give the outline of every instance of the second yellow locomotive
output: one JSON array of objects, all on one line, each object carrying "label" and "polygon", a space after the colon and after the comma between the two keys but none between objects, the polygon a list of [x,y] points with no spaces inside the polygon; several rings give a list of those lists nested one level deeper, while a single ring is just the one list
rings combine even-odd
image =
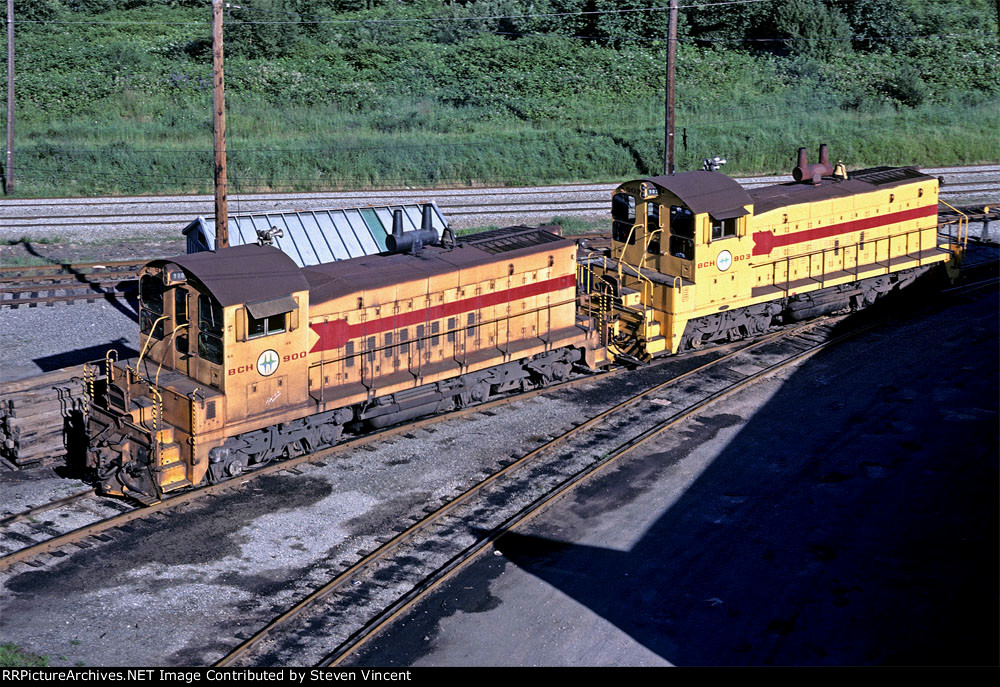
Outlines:
[{"label": "second yellow locomotive", "polygon": [[664,352],[673,353],[763,332],[776,321],[793,321],[848,308],[856,309],[907,283],[932,266],[958,263],[966,237],[938,238],[938,179],[911,168],[878,167],[849,173],[830,165],[823,145],[819,164],[808,164],[801,148],[793,182],[746,190],[724,174],[710,171],[693,171],[638,180],[619,185],[612,198],[612,247],[607,256],[590,256],[582,282],[604,295],[593,300],[615,314],[609,340],[617,354],[644,360]]}]

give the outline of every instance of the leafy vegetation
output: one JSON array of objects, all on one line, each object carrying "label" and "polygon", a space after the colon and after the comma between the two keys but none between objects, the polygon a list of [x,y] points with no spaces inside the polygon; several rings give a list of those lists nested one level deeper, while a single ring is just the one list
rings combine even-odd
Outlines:
[{"label": "leafy vegetation", "polygon": [[[230,192],[410,185],[608,181],[662,171],[666,12],[645,10],[648,0],[414,0],[246,0],[225,17]],[[996,157],[1000,60],[994,2],[986,0],[778,0],[682,10],[677,67],[677,168],[698,168],[702,158],[718,154],[728,158],[727,173],[787,172],[796,147],[824,142],[849,165],[971,163]],[[17,193],[27,195],[209,191],[212,179],[210,10],[205,0],[38,0],[16,5]]]},{"label": "leafy vegetation", "polygon": [[45,656],[40,656],[28,653],[16,645],[8,643],[4,643],[0,645],[0,666],[5,667],[43,667],[48,665],[48,660]]}]

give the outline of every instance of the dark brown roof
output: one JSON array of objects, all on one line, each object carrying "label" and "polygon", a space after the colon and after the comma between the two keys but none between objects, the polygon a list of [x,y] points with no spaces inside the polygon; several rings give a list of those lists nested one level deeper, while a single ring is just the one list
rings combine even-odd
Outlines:
[{"label": "dark brown roof", "polygon": [[162,266],[169,263],[178,265],[191,277],[202,283],[224,307],[243,303],[286,296],[310,288],[301,270],[286,254],[274,247],[250,244],[221,249],[217,252],[208,251],[148,262],[152,266]]},{"label": "dark brown roof", "polygon": [[849,173],[849,178],[845,180],[835,177],[824,177],[820,184],[790,182],[781,184],[753,189],[748,192],[754,204],[755,215],[791,205],[872,192],[882,188],[891,188],[913,182],[933,178],[912,168],[899,168],[879,167]]},{"label": "dark brown roof", "polygon": [[494,240],[503,240],[502,230],[496,230],[502,232],[491,237],[489,233],[477,234],[453,249],[435,246],[425,247],[417,256],[402,254],[368,256],[302,268],[302,272],[309,284],[310,303],[320,303],[349,294],[448,273],[544,252],[574,243],[542,230],[537,243],[528,241],[523,233],[518,234],[525,245],[506,245],[501,255],[494,254],[479,245],[475,245],[477,241],[488,247],[495,247]]},{"label": "dark brown roof", "polygon": [[675,195],[696,214],[709,213],[720,219],[740,216],[748,213],[742,207],[753,202],[747,193],[738,182],[721,173],[696,170],[676,174],[653,177],[643,180],[653,183]]}]

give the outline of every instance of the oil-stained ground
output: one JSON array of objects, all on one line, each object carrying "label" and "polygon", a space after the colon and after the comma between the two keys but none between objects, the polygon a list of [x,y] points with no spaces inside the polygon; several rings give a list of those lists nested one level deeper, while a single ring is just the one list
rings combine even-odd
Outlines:
[{"label": "oil-stained ground", "polygon": [[496,549],[434,593],[351,660],[354,665],[903,665],[998,664],[998,637],[998,295],[994,288],[967,296],[946,298],[939,306],[820,354],[794,370],[716,406],[558,504],[524,531],[501,539]]}]

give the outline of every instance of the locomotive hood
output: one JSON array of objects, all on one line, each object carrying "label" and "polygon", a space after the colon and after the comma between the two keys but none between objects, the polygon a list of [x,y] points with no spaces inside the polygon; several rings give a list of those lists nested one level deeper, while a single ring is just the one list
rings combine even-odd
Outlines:
[{"label": "locomotive hood", "polygon": [[224,307],[243,303],[249,300],[257,301],[290,295],[295,292],[308,290],[308,284],[300,269],[290,257],[274,247],[249,244],[221,249],[216,252],[208,251],[151,261],[148,266],[161,267],[168,264],[178,265],[190,276],[201,282]]}]

